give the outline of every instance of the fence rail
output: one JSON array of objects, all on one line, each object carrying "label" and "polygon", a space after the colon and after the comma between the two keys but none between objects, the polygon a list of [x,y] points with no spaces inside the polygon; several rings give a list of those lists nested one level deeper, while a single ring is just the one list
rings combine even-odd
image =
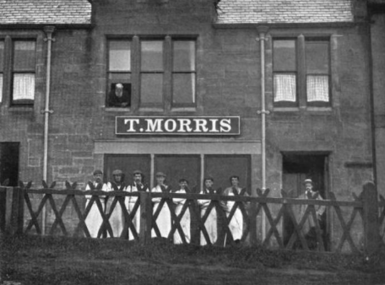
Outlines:
[{"label": "fence rail", "polygon": [[[92,237],[88,219],[95,214],[100,218],[96,237],[116,237],[124,239],[134,239],[145,243],[154,236],[167,238],[171,241],[177,239],[182,243],[209,244],[225,245],[236,240],[235,235],[240,232],[240,240],[251,244],[260,243],[267,246],[289,249],[300,248],[306,250],[331,250],[339,252],[347,245],[352,252],[364,251],[367,255],[375,252],[384,240],[385,200],[382,196],[378,196],[372,183],[366,183],[360,196],[353,195],[353,201],[338,201],[333,193],[329,193],[330,200],[302,199],[289,198],[283,190],[281,198],[268,197],[269,189],[264,192],[257,190],[257,196],[227,196],[215,194],[192,194],[137,192],[132,193],[117,191],[106,192],[99,190],[84,191],[76,189],[76,184],[67,183],[64,190],[53,189],[54,183],[50,187],[43,181],[44,189],[31,189],[31,182],[26,185],[21,182],[20,187],[0,187],[0,229],[15,234],[26,234],[30,233],[55,235]],[[333,238],[337,241],[332,249],[328,244],[328,226],[323,225],[316,212],[319,207],[326,207],[328,223],[333,218]],[[48,231],[43,232],[42,218],[43,208],[49,208],[52,214],[51,223]],[[260,235],[262,213],[266,218],[266,236]],[[351,235],[358,228],[362,232],[363,244]],[[168,213],[168,228],[165,235],[165,224],[161,224],[164,218],[164,211]],[[311,225],[313,244],[309,244],[309,232],[305,230],[310,223]],[[285,233],[284,224],[291,225],[291,231]],[[304,209],[299,216],[298,208]],[[177,210],[176,201],[180,202]]]}]

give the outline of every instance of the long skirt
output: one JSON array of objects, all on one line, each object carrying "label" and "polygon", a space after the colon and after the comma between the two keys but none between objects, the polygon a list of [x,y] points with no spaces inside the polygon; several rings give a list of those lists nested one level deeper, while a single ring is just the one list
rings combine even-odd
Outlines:
[{"label": "long skirt", "polygon": [[[90,235],[93,239],[98,237],[98,233],[101,227],[103,220],[98,207],[96,203],[96,201],[95,200],[85,220],[85,223],[89,231]],[[87,207],[89,203],[91,198],[87,198],[86,204],[85,207]],[[102,208],[104,212],[104,206],[102,202]]]},{"label": "long skirt", "polygon": [[[187,208],[183,216],[180,221],[181,228],[182,228],[185,239],[187,243],[190,243],[190,212],[188,208]],[[177,228],[174,234],[174,243],[177,244],[182,244],[183,242],[182,238]],[[184,203],[180,203],[179,205],[178,203],[175,209],[175,213],[178,217],[179,216],[181,212],[184,205]]]}]

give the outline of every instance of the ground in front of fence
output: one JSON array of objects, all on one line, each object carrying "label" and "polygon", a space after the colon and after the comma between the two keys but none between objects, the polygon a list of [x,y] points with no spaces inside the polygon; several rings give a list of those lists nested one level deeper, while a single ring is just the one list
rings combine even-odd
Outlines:
[{"label": "ground in front of fence", "polygon": [[138,243],[119,240],[100,240],[29,236],[20,237],[3,237],[0,245],[1,255],[1,284],[55,284],[59,285],[90,284],[230,284],[385,284],[385,249],[368,260],[358,255],[321,254],[287,251],[272,251],[257,247],[246,247],[238,246],[223,248],[211,246],[202,248],[189,245],[176,246],[161,240],[155,240],[145,247]]}]

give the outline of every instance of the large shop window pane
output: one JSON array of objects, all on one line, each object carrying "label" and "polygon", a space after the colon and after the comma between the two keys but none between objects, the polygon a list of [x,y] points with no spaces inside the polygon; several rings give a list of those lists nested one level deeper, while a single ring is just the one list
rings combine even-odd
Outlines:
[{"label": "large shop window pane", "polygon": [[30,102],[34,100],[35,80],[35,74],[20,74],[14,73],[13,78],[13,103],[26,103]]},{"label": "large shop window pane", "polygon": [[274,40],[273,43],[273,61],[274,71],[295,71],[296,69],[296,47],[295,40]]},{"label": "large shop window pane", "polygon": [[292,74],[274,74],[274,102],[286,101],[291,102],[295,102],[296,100],[296,75]]},{"label": "large shop window pane", "polygon": [[173,71],[195,71],[195,41],[174,41],[173,44]]},{"label": "large shop window pane", "polygon": [[141,44],[141,71],[163,71],[163,41],[142,41]]},{"label": "large shop window pane", "polygon": [[179,180],[183,178],[189,180],[189,189],[192,191],[198,191],[200,188],[200,155],[155,155],[155,173],[159,171],[164,172],[167,176],[166,180],[166,184],[170,186],[174,190],[179,190]]},{"label": "large shop window pane", "polygon": [[329,43],[326,41],[306,41],[306,62],[307,74],[329,74]]},{"label": "large shop window pane", "polygon": [[247,188],[248,193],[250,193],[251,181],[250,169],[251,161],[251,157],[248,155],[205,155],[205,177],[210,176],[214,178],[214,189],[221,188],[223,192],[223,190],[231,186],[229,179],[234,175],[239,176],[240,180],[240,188]]},{"label": "large shop window pane", "polygon": [[131,71],[131,45],[130,41],[126,40],[116,40],[112,41],[109,41],[109,70],[112,71]]},{"label": "large shop window pane", "polygon": [[328,76],[316,75],[308,75],[307,78],[307,101],[309,102],[320,101],[325,102],[329,102],[329,78]]},{"label": "large shop window pane", "polygon": [[163,99],[162,94],[163,78],[163,74],[141,74],[141,102],[142,104],[151,103],[162,103]]},{"label": "large shop window pane", "polygon": [[14,55],[13,70],[16,71],[34,71],[35,69],[35,42],[33,41],[15,41],[14,44]]},{"label": "large shop window pane", "polygon": [[186,73],[188,74],[180,73],[177,73],[173,74],[173,104],[194,104],[195,102],[195,74]]},{"label": "large shop window pane", "polygon": [[150,186],[151,159],[150,155],[136,155],[114,154],[106,154],[104,160],[104,176],[105,182],[111,181],[112,177],[112,172],[117,169],[122,170],[125,175],[125,180],[126,184],[132,184],[133,180],[133,176],[132,173],[136,170],[140,170],[144,175],[144,182]]}]

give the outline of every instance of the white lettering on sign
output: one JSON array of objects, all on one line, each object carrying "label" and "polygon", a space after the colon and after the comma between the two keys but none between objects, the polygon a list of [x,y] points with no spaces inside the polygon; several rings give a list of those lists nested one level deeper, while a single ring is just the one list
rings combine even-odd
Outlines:
[{"label": "white lettering on sign", "polygon": [[220,130],[222,132],[230,132],[231,130],[231,123],[230,119],[224,119],[220,121],[220,127],[221,125]]},{"label": "white lettering on sign", "polygon": [[147,127],[146,132],[162,132],[161,125],[163,119],[145,119],[145,120],[147,123]]},{"label": "white lettering on sign", "polygon": [[129,124],[129,129],[128,127],[127,132],[135,132],[136,130],[134,128],[134,123],[140,124],[139,123],[139,119],[125,119],[124,122],[125,125]]},{"label": "white lettering on sign", "polygon": [[142,117],[132,117],[118,116],[116,119],[116,134],[119,135],[131,134],[144,135],[150,134],[167,135],[216,135],[240,135],[240,118],[236,116],[221,117],[213,116],[203,117],[205,116],[197,117]]}]

